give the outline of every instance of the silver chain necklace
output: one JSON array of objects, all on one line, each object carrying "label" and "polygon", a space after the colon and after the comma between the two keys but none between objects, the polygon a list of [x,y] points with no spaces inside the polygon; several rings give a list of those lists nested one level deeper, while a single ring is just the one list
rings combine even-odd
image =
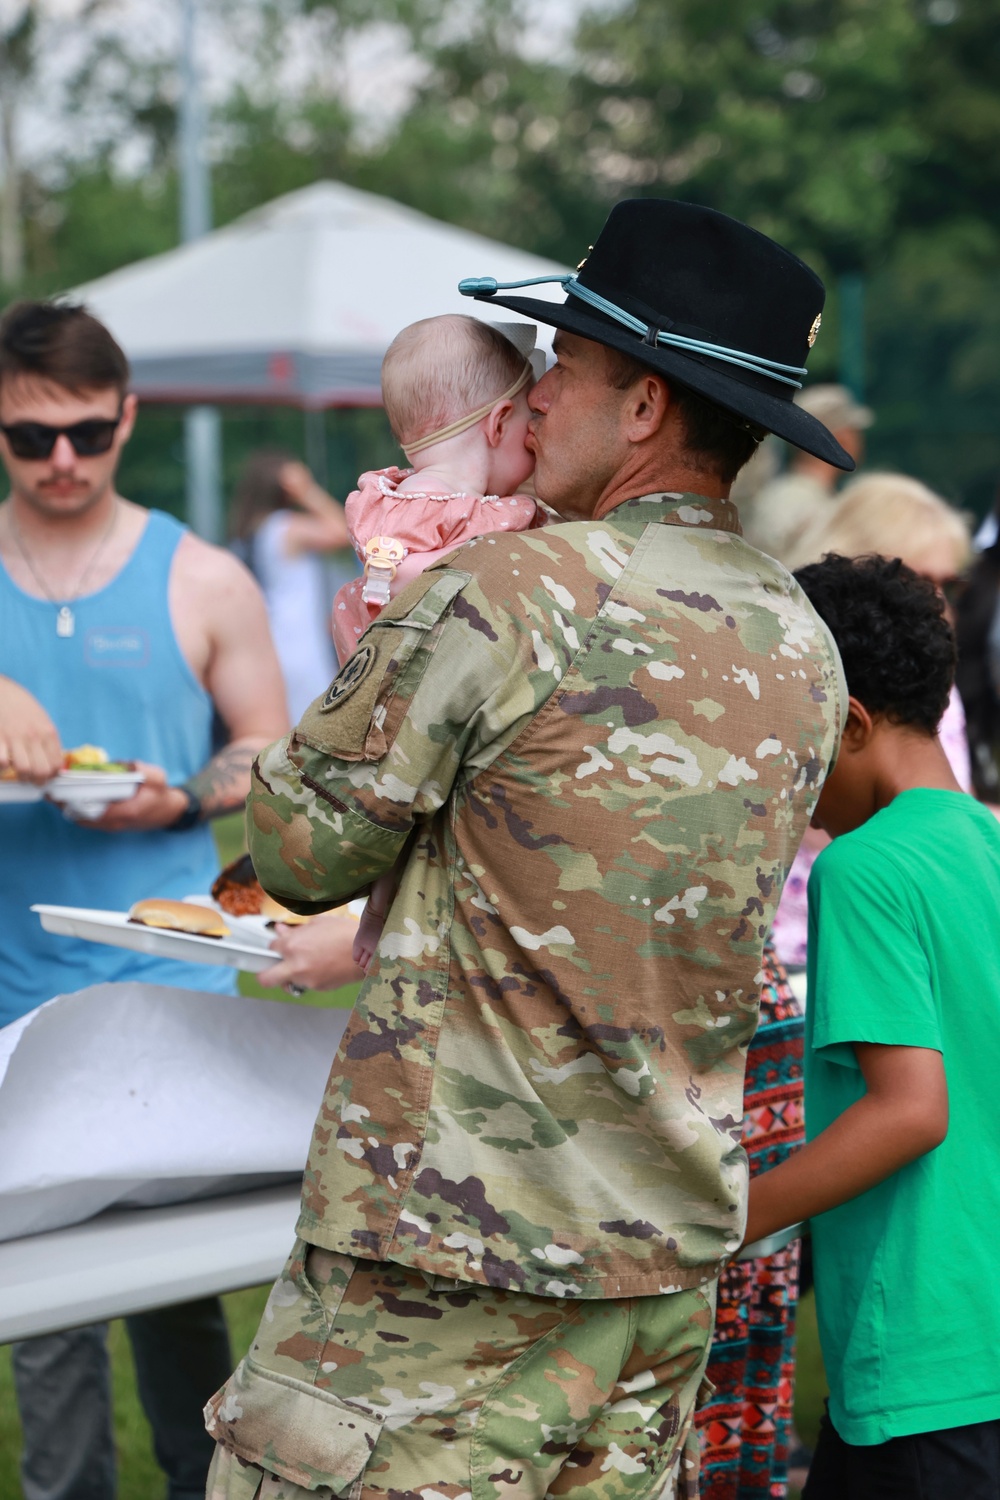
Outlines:
[{"label": "silver chain necklace", "polygon": [[84,587],[112,535],[118,519],[119,505],[116,498],[112,511],[110,521],[78,578],[75,586],[61,604],[40,574],[28,551],[14,518],[13,511],[8,512],[10,532],[31,575],[46,599],[57,608],[56,635],[64,639],[74,636],[76,620],[70,603],[79,599],[83,593]]}]

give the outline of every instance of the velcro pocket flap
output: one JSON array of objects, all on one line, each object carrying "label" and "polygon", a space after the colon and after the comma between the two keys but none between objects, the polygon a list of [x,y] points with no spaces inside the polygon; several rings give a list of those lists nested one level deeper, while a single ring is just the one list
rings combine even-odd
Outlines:
[{"label": "velcro pocket flap", "polygon": [[446,615],[454,599],[472,578],[461,570],[429,571],[412,582],[396,599],[392,600],[362,636],[354,655],[346,662],[325,695],[309,707],[296,728],[292,748],[298,742],[340,760],[351,762],[379,762],[390,748],[434,648],[416,652],[427,645],[427,636]]},{"label": "velcro pocket flap", "polygon": [[310,1491],[326,1486],[336,1497],[347,1497],[370,1460],[385,1417],[347,1402],[315,1386],[261,1367],[247,1356],[206,1409],[206,1424],[213,1437],[242,1459]]}]

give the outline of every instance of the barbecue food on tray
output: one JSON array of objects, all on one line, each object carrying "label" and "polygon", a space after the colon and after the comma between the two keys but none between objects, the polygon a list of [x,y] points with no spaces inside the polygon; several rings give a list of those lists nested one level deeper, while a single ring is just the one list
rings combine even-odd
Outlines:
[{"label": "barbecue food on tray", "polygon": [[129,921],[154,928],[183,932],[219,939],[230,936],[230,930],[217,912],[210,908],[180,901],[160,898],[148,898],[135,903],[129,911]]},{"label": "barbecue food on tray", "polygon": [[287,924],[300,924],[311,919],[293,913],[285,909],[264,891],[256,877],[249,854],[244,854],[225,867],[212,885],[211,895],[226,913],[234,917],[249,916],[260,916]]},{"label": "barbecue food on tray", "polygon": [[[103,748],[91,745],[82,745],[65,751],[63,755],[62,772],[80,772],[114,774],[129,773],[135,771],[135,762],[111,761]],[[11,764],[0,769],[0,782],[16,782],[22,780],[17,771]]]},{"label": "barbecue food on tray", "polygon": [[111,761],[107,753],[102,747],[86,744],[64,751],[63,771],[78,771],[99,772],[112,774],[129,772],[135,769],[133,762]]}]

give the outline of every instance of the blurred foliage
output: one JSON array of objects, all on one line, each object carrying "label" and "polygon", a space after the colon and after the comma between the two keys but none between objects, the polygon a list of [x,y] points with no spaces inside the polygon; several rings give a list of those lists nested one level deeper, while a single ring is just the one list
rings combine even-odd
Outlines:
[{"label": "blurred foliage", "polygon": [[[319,178],[334,177],[571,265],[579,261],[613,203],[628,195],[672,195],[720,208],[778,238],[817,268],[831,287],[828,314],[812,363],[814,377],[838,377],[838,279],[862,272],[867,288],[867,390],[880,418],[871,435],[871,461],[912,470],[949,495],[981,511],[990,503],[1000,462],[995,414],[1000,397],[1000,173],[994,144],[1000,133],[1000,36],[994,0],[637,0],[582,12],[565,45],[547,45],[546,7],[507,0],[214,0],[217,16],[238,34],[243,62],[238,85],[214,113],[211,136],[217,223]],[[28,291],[43,292],[77,283],[176,243],[176,191],[173,150],[176,81],[165,59],[133,58],[122,40],[96,39],[79,67],[67,107],[91,119],[97,93],[108,125],[92,146],[26,181]],[[394,115],[391,82],[378,132],[351,111],[346,81],[351,41],[376,26],[403,37],[423,69]],[[149,416],[128,458],[147,491],[175,503],[180,493],[179,429],[172,415]],[[300,418],[246,413],[226,420],[226,465],[231,471],[254,435],[273,425],[302,453]],[[316,64],[291,91],[280,80],[296,25],[309,24]],[[327,443],[338,487],[350,468],[351,423],[331,412]],[[121,141],[147,163],[141,172],[121,166]]]}]

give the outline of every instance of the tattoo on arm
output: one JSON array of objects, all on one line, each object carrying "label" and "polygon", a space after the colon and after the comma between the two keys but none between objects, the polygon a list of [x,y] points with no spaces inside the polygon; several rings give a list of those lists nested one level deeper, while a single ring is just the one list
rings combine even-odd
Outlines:
[{"label": "tattoo on arm", "polygon": [[201,802],[201,815],[204,820],[216,818],[242,808],[250,786],[250,776],[253,763],[265,741],[236,741],[220,750],[203,769],[184,783]]}]

